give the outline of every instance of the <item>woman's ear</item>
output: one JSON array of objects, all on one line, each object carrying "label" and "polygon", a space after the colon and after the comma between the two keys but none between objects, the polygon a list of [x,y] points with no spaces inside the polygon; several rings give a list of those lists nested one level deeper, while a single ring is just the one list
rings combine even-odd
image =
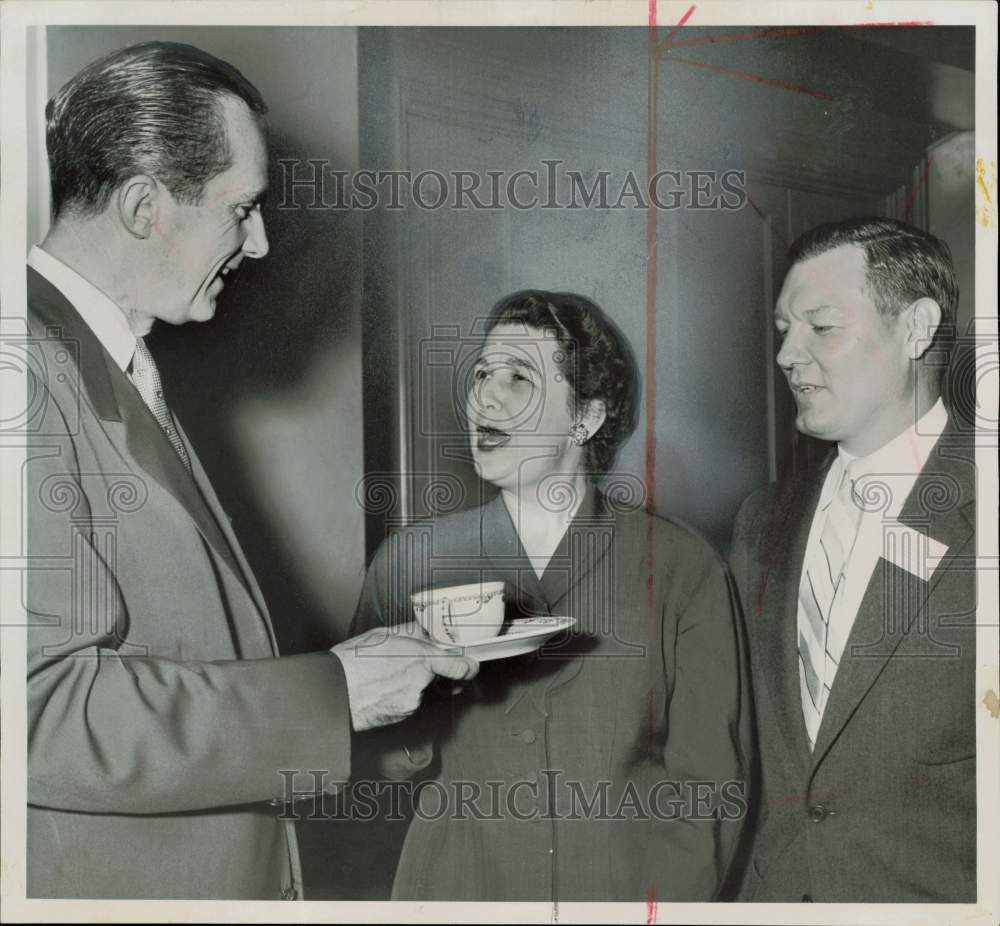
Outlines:
[{"label": "woman's ear", "polygon": [[586,402],[582,409],[580,421],[586,428],[588,433],[591,438],[600,430],[606,418],[606,402],[602,399],[591,399]]}]

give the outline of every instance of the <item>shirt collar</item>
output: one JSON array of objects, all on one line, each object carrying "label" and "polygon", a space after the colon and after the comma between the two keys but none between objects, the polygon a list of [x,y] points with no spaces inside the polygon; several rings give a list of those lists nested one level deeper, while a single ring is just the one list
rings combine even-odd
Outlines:
[{"label": "shirt collar", "polygon": [[940,396],[933,406],[915,423],[877,450],[863,457],[854,456],[838,445],[838,453],[825,484],[819,506],[824,507],[829,504],[840,483],[842,473],[846,468],[853,482],[864,476],[879,474],[889,474],[915,476],[921,472],[934,446],[947,425],[947,412]]},{"label": "shirt collar", "polygon": [[90,328],[118,367],[124,372],[131,362],[135,350],[136,338],[130,327],[126,316],[119,306],[99,289],[63,262],[36,245],[29,252],[27,263],[63,294]]}]

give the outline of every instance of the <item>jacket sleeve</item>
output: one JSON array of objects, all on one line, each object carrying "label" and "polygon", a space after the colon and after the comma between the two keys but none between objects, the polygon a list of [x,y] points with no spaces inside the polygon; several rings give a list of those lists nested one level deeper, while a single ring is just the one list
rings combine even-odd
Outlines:
[{"label": "jacket sleeve", "polygon": [[[426,710],[420,710],[407,719],[383,728],[367,731],[355,737],[355,766],[358,777],[373,777],[392,781],[405,780],[418,775],[431,765],[433,758],[433,736],[430,730],[431,719]],[[393,627],[413,619],[408,609],[409,601],[406,579],[401,573],[398,555],[400,534],[394,534],[383,541],[369,565],[349,632],[352,637],[378,627]]]},{"label": "jacket sleeve", "polygon": [[[28,386],[44,399],[23,471],[28,555],[25,582],[27,673],[28,803],[70,811],[131,814],[171,813],[284,798],[288,771],[326,770],[333,778],[347,779],[350,768],[350,716],[346,684],[340,661],[329,652],[256,660],[180,661],[156,657],[126,641],[130,616],[80,472],[76,443],[88,437],[66,423],[68,416],[39,380]],[[151,556],[149,570],[158,568]]]},{"label": "jacket sleeve", "polygon": [[[760,563],[759,552],[766,515],[774,486],[765,486],[755,492],[745,500],[735,519],[730,552],[730,566],[736,585],[740,614],[739,619],[746,636],[748,657],[752,666],[753,658],[753,645],[750,638],[751,622],[757,620],[761,606]],[[723,899],[743,900],[751,871],[751,859],[755,834],[759,831],[766,813],[767,801],[765,794],[759,751],[755,749],[751,758],[749,796],[746,822],[729,867]],[[758,741],[757,699],[751,683],[751,723],[754,742]]]},{"label": "jacket sleeve", "polygon": [[761,541],[760,534],[763,528],[764,513],[771,491],[771,487],[764,487],[751,495],[744,501],[735,519],[730,550],[729,565],[735,581],[744,615],[749,618],[756,606],[754,586],[754,564],[757,559],[756,552]]},{"label": "jacket sleeve", "polygon": [[664,607],[664,666],[673,667],[663,758],[666,780],[675,784],[680,812],[677,818],[655,823],[649,860],[653,866],[647,883],[657,885],[659,898],[676,901],[709,901],[718,899],[742,832],[749,792],[748,782],[752,748],[751,706],[746,647],[733,583],[722,561],[702,539],[693,537],[687,545],[685,568],[677,571]]}]

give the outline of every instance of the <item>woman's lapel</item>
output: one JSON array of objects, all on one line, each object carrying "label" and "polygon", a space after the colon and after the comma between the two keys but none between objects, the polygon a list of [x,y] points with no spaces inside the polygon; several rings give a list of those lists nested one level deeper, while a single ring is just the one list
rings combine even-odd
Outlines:
[{"label": "woman's lapel", "polygon": [[525,613],[554,613],[561,607],[565,610],[566,601],[585,579],[589,578],[609,550],[614,536],[615,516],[598,492],[591,486],[540,578],[536,574],[524,549],[501,494],[483,508],[481,548],[497,570],[511,576],[515,601]]}]

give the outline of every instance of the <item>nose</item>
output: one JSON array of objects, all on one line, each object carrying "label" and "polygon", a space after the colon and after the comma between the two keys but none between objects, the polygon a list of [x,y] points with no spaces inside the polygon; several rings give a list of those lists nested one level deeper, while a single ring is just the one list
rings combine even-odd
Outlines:
[{"label": "nose", "polygon": [[808,357],[800,344],[796,335],[789,329],[782,342],[776,357],[777,364],[785,371],[789,371],[794,365],[808,362]]},{"label": "nose", "polygon": [[486,374],[474,390],[474,401],[482,410],[495,412],[501,408],[504,400],[504,385],[499,381],[503,378],[495,371]]},{"label": "nose", "polygon": [[248,217],[249,229],[243,244],[243,251],[249,257],[257,259],[265,257],[269,251],[269,245],[266,232],[264,219],[259,206],[255,206]]}]

